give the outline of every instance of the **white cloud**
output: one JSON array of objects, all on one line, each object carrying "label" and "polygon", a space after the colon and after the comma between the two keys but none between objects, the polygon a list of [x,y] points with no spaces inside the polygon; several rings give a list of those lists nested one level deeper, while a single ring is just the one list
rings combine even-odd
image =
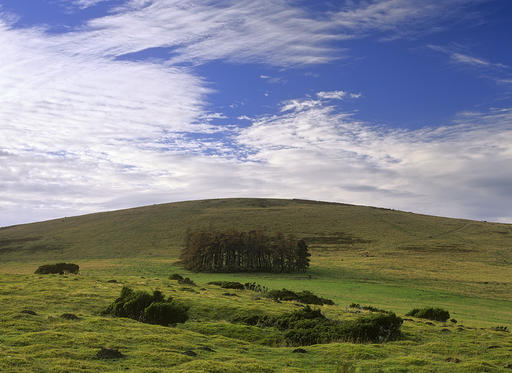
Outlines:
[{"label": "white cloud", "polygon": [[284,66],[326,62],[333,59],[332,50],[325,45],[330,41],[342,37],[329,31],[330,22],[313,19],[304,11],[286,1],[277,1],[265,0],[256,2],[247,0],[227,1],[216,3],[200,0],[188,1],[170,0],[137,1],[132,0],[112,14],[104,17],[91,20],[85,27],[74,33],[61,36],[65,41],[71,43],[70,47],[76,53],[118,56],[136,52],[151,48],[173,48],[173,56],[170,60],[172,64],[184,62],[197,64],[208,60],[223,59],[236,62],[262,62],[274,65]]},{"label": "white cloud", "polygon": [[359,122],[349,115],[335,112],[332,107],[311,106],[299,111],[288,112],[278,116],[270,116],[255,122],[253,126],[242,132],[239,137],[240,143],[252,150],[248,159],[254,163],[252,172],[265,181],[264,185],[276,191],[278,196],[284,197],[293,195],[308,198],[382,206],[438,215],[493,220],[503,220],[501,213],[512,208],[512,176],[512,109],[496,110],[486,114],[462,115],[454,125],[416,130],[386,130]]},{"label": "white cloud", "polygon": [[420,0],[368,0],[370,1],[355,2],[351,1],[347,2],[344,9],[333,14],[332,18],[335,23],[354,37],[366,35],[374,31],[380,31],[382,39],[392,39],[400,37],[408,37],[440,31],[443,27],[472,18],[474,22],[478,21],[478,12],[471,7],[487,0],[446,0],[442,1]]},{"label": "white cloud", "polygon": [[283,102],[281,109],[281,112],[292,111],[303,111],[303,110],[322,105],[322,101],[320,100],[306,99],[294,99]]},{"label": "white cloud", "polygon": [[317,95],[319,98],[326,99],[335,99],[340,100],[344,98],[347,94],[345,91],[341,91],[340,90],[336,91],[322,91],[317,93]]},{"label": "white cloud", "polygon": [[73,3],[81,9],[84,9],[95,5],[102,2],[110,1],[112,0],[72,0]]},{"label": "white cloud", "polygon": [[493,63],[481,58],[458,52],[452,49],[436,45],[428,45],[428,48],[448,55],[452,62],[465,65],[469,65],[477,67],[498,68],[506,68],[507,66],[503,64],[499,63]]}]

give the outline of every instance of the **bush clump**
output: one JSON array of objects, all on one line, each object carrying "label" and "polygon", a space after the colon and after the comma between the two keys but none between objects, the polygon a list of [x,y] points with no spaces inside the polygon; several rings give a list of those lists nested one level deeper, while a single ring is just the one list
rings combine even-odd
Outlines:
[{"label": "bush clump", "polygon": [[172,280],[176,280],[180,284],[195,286],[196,286],[195,282],[189,278],[187,277],[184,278],[184,277],[178,274],[172,274],[169,278]]},{"label": "bush clump", "polygon": [[329,299],[319,297],[309,291],[305,290],[297,293],[287,289],[283,289],[279,290],[272,290],[267,292],[267,296],[272,299],[280,301],[297,301],[304,304],[325,305],[334,305],[333,301]]},{"label": "bush clump", "polygon": [[268,288],[254,282],[250,283],[248,282],[243,284],[239,282],[227,281],[212,281],[207,284],[219,286],[223,288],[229,289],[250,290],[255,292],[266,293],[268,292]]},{"label": "bush clump", "polygon": [[266,293],[268,292],[268,288],[259,284],[258,284],[255,282],[249,283],[249,282],[244,284],[245,289],[250,290],[255,292]]},{"label": "bush clump", "polygon": [[67,273],[78,274],[79,270],[79,265],[71,263],[58,263],[56,264],[49,264],[40,266],[35,272],[35,274],[62,274]]},{"label": "bush clump", "polygon": [[240,283],[241,282],[223,281],[212,281],[207,284],[214,285],[222,287],[220,288],[231,289],[235,289],[244,290],[245,288],[244,284]]},{"label": "bush clump", "polygon": [[120,297],[118,298],[105,310],[104,314],[110,314],[117,317],[127,317],[138,321],[166,326],[184,322],[188,320],[187,307],[174,301],[170,296],[167,300],[161,292],[157,290],[150,294],[144,291],[137,291],[125,286],[121,291]]},{"label": "bush clump", "polygon": [[319,309],[313,309],[307,306],[303,309],[275,317],[264,315],[251,315],[239,318],[238,321],[251,325],[262,327],[274,327],[284,332],[287,344],[293,346],[299,346],[334,342],[338,341],[358,343],[379,343],[398,339],[401,335],[400,330],[403,320],[392,313],[384,313],[362,316],[355,320],[328,320]]},{"label": "bush clump", "polygon": [[171,324],[183,323],[188,320],[187,307],[183,305],[172,302],[154,302],[144,309],[144,314],[143,321],[147,323],[160,325],[167,326]]},{"label": "bush clump", "polygon": [[450,319],[450,313],[446,310],[439,308],[427,307],[429,308],[424,308],[420,309],[416,308],[407,313],[406,316],[410,316],[420,318],[444,322]]},{"label": "bush clump", "polygon": [[370,305],[361,305],[357,303],[353,303],[349,305],[349,308],[356,308],[361,310],[365,310],[373,312],[379,312],[383,313],[388,312],[388,311],[381,309],[375,307]]}]

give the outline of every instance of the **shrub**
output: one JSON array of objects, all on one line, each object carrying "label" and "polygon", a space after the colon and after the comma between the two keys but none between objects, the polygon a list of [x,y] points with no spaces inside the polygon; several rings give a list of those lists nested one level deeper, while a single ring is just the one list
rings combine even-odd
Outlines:
[{"label": "shrub", "polygon": [[35,272],[35,274],[61,274],[68,273],[77,274],[79,271],[79,266],[75,264],[71,263],[59,263],[55,264],[49,264],[40,266]]},{"label": "shrub", "polygon": [[253,282],[251,283],[245,283],[244,285],[245,289],[257,292],[264,293],[268,292],[268,288],[259,284]]},{"label": "shrub", "polygon": [[416,308],[407,313],[406,316],[410,316],[420,318],[444,322],[450,319],[450,313],[446,310],[439,308],[427,307],[429,308],[424,308],[420,309]]},{"label": "shrub", "polygon": [[388,311],[377,308],[373,306],[367,305],[369,306],[361,306],[361,305],[357,303],[353,303],[349,305],[349,308],[355,308],[363,310],[365,310],[373,312],[379,312],[384,313],[388,312]]},{"label": "shrub", "polygon": [[313,309],[308,306],[300,310],[274,317],[263,315],[250,315],[239,317],[238,320],[249,325],[264,327],[274,327],[285,332],[285,339],[288,344],[294,346],[328,343],[336,341],[341,341],[357,343],[379,343],[398,339],[401,335],[400,330],[403,320],[392,313],[383,313],[362,316],[355,320],[347,320],[343,321],[327,319],[319,309]]},{"label": "shrub", "polygon": [[298,293],[283,288],[282,290],[272,290],[267,293],[267,296],[272,299],[282,301],[297,301],[301,303],[308,304],[323,305],[325,304],[330,305],[334,305],[333,301],[329,299],[323,298],[317,296],[311,292],[306,290]]},{"label": "shrub", "polygon": [[185,322],[188,318],[187,312],[188,308],[185,306],[174,302],[170,296],[166,301],[163,294],[159,290],[154,291],[152,295],[144,291],[134,291],[130,288],[125,286],[121,291],[120,297],[115,300],[103,313],[119,317],[127,317],[139,321],[162,325],[166,326],[170,324],[174,324],[180,322]]},{"label": "shrub", "polygon": [[178,274],[172,274],[169,278],[172,280],[177,280],[179,284],[183,284],[187,285],[196,286],[196,285],[194,282],[194,281],[187,277],[185,278],[182,276]]},{"label": "shrub", "polygon": [[209,284],[219,286],[222,288],[229,289],[235,289],[244,290],[245,288],[244,284],[238,282],[224,281],[214,281],[207,283]]},{"label": "shrub", "polygon": [[174,325],[178,323],[183,323],[188,320],[187,307],[183,305],[172,302],[154,302],[144,309],[144,314],[143,321],[147,323],[153,324],[164,325],[162,326]]},{"label": "shrub", "polygon": [[346,322],[343,329],[344,331],[344,339],[348,341],[364,343],[367,342],[382,342],[396,340],[401,336],[400,330],[403,320],[391,312],[377,314],[364,316],[363,316],[353,321]]},{"label": "shrub", "polygon": [[508,327],[506,326],[496,326],[489,329],[491,329],[491,330],[503,332],[509,332]]}]

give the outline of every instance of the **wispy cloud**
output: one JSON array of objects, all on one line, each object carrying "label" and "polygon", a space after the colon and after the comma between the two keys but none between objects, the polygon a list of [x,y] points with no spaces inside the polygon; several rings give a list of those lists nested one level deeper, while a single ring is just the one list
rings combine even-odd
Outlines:
[{"label": "wispy cloud", "polygon": [[72,2],[76,7],[77,5],[80,9],[84,9],[93,6],[102,2],[110,1],[112,0],[72,0]]},{"label": "wispy cloud", "polygon": [[306,12],[286,1],[224,1],[218,4],[200,0],[185,2],[178,0],[164,0],[142,1],[131,0],[108,16],[92,20],[83,28],[76,32],[62,36],[63,41],[68,42],[75,53],[110,55],[116,57],[152,48],[168,48],[172,55],[169,60],[172,63],[198,63],[211,60],[222,59],[238,62],[263,62],[273,65],[284,66],[326,62],[334,58],[332,49],[325,44],[330,41],[341,37],[330,30],[330,23],[310,18]]},{"label": "wispy cloud", "polygon": [[453,49],[436,45],[427,45],[432,50],[446,54],[452,62],[460,64],[474,66],[474,67],[497,68],[501,69],[508,67],[506,65],[499,63],[494,63],[484,59],[459,52]]},{"label": "wispy cloud", "polygon": [[498,84],[507,85],[512,81],[512,74],[510,70],[510,67],[502,63],[489,61],[489,60],[466,53],[461,53],[462,46],[458,45],[447,47],[436,45],[427,45],[428,48],[434,51],[442,53],[448,56],[450,62],[455,65],[465,68],[473,70],[482,78],[491,80]]},{"label": "wispy cloud", "polygon": [[[505,204],[509,204],[508,209],[512,208],[510,189],[512,181],[512,108],[492,111],[488,113],[463,114],[452,125],[416,130],[389,130],[363,123],[347,113],[340,113],[332,107],[318,104],[280,115],[262,118],[240,134],[239,142],[253,151],[248,159],[254,163],[252,172],[266,181],[260,183],[276,191],[287,190],[276,194],[284,197],[288,193],[308,198],[325,199],[391,207],[434,214],[503,220],[502,211]],[[254,167],[260,170],[254,173]]]},{"label": "wispy cloud", "polygon": [[343,91],[339,90],[337,91],[322,91],[317,93],[317,97],[322,99],[333,100],[342,100],[346,98],[356,99],[362,97],[362,93],[350,93]]},{"label": "wispy cloud", "polygon": [[447,26],[448,21],[451,23],[471,19],[478,21],[479,12],[472,7],[487,0],[446,0],[442,1],[418,0],[368,0],[370,1],[355,2],[351,1],[347,2],[343,10],[333,13],[332,19],[340,27],[355,37],[367,35],[371,32],[381,31],[381,39],[392,39],[422,35],[439,31]]}]

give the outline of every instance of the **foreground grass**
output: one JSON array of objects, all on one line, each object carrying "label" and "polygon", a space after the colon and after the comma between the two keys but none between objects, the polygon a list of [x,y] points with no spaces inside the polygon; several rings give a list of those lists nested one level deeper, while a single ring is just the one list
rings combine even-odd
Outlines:
[{"label": "foreground grass", "polygon": [[[371,304],[394,310],[403,315],[402,309],[409,310],[412,306],[409,302],[398,306],[401,292],[405,300],[417,296],[414,289],[401,289],[391,286],[363,282],[332,280],[327,269],[314,271],[310,281],[305,275],[251,275],[189,274],[182,270],[178,272],[191,276],[199,285],[190,291],[167,277],[178,269],[169,264],[172,259],[133,260],[94,260],[82,263],[81,275],[75,276],[16,274],[0,274],[0,372],[91,372],[95,371],[176,372],[415,372],[500,372],[508,365],[512,346],[511,334],[490,330],[488,316],[496,305],[489,304],[480,305],[486,314],[473,307],[474,319],[464,318],[464,327],[451,323],[445,324],[434,322],[430,325],[423,320],[404,321],[402,340],[383,344],[369,344],[335,343],[305,347],[307,354],[292,353],[293,348],[273,343],[272,331],[231,323],[232,315],[251,309],[276,314],[296,309],[296,305],[289,302],[275,303],[253,292],[232,290],[237,296],[224,296],[225,290],[204,284],[213,279],[255,280],[272,288],[283,287],[312,290],[320,295],[334,298],[338,305],[321,307],[331,318],[354,318],[355,314],[347,312],[346,306],[350,303],[372,298]],[[118,296],[123,285],[146,290],[158,289],[190,305],[191,320],[175,328],[144,324],[128,319],[105,317],[99,314]],[[453,294],[446,298],[432,290],[429,298],[417,300],[413,305],[432,304],[443,306],[447,300],[452,304],[451,310],[459,320],[465,307],[471,308],[475,299]],[[117,347],[127,358],[105,362],[96,358],[95,354],[102,347]],[[30,265],[20,263],[10,265],[11,272],[24,272]],[[75,313],[80,320],[65,320],[59,317],[64,313]],[[503,319],[511,316],[504,303],[501,309]],[[34,310],[38,315],[19,313],[25,309]],[[194,351],[197,356],[186,356],[185,351]],[[394,293],[395,298],[386,299]]]}]

